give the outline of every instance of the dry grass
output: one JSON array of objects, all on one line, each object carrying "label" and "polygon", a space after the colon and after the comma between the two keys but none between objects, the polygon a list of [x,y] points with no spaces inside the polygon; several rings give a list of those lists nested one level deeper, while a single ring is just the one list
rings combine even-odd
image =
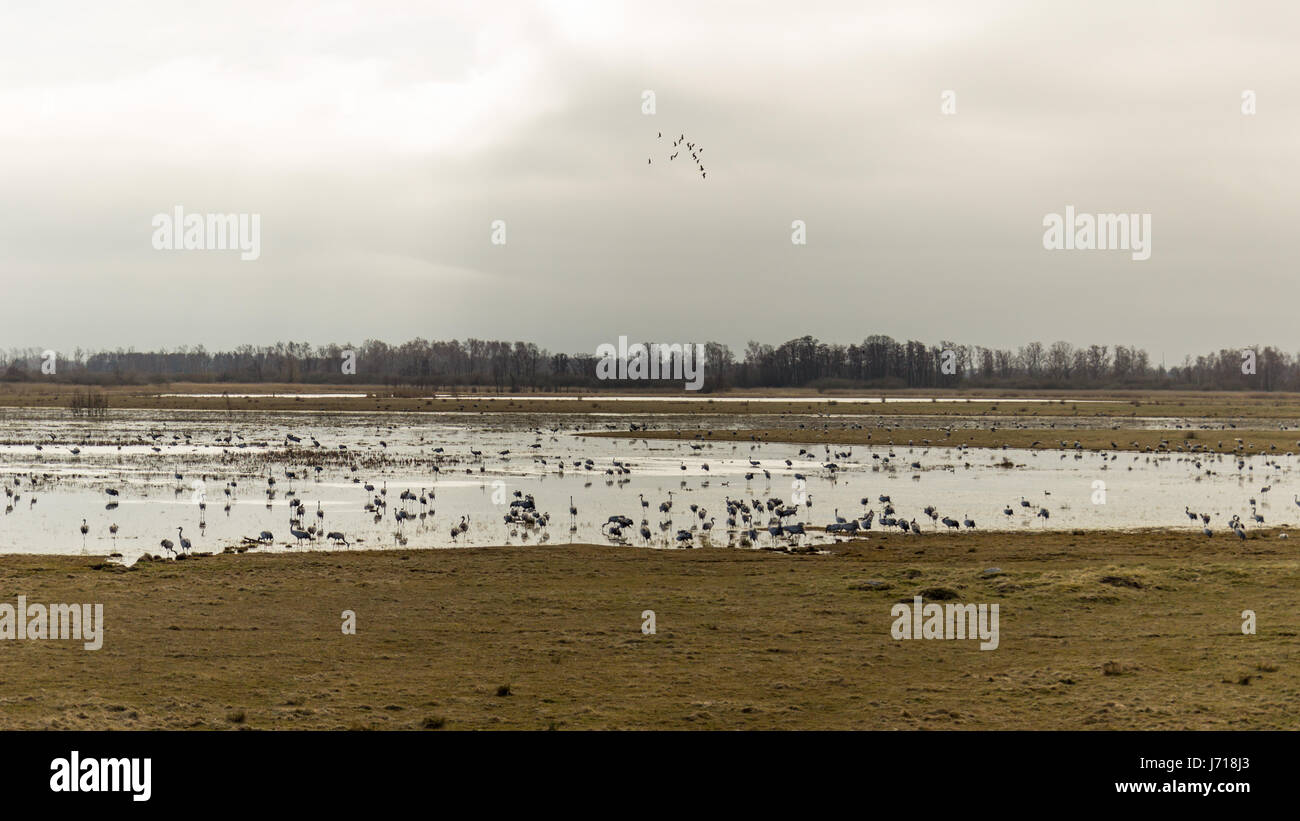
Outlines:
[{"label": "dry grass", "polygon": [[[1099,728],[1297,728],[1300,617],[1294,604],[1300,564],[1289,543],[1263,533],[1245,542],[1172,532],[885,535],[837,547],[834,555],[804,556],[718,549],[671,551],[590,546],[223,556],[96,570],[99,559],[9,556],[0,574],[9,597],[26,594],[29,601],[104,602],[107,630],[103,649],[91,653],[74,642],[11,641],[0,656],[0,726],[7,728],[411,729],[530,728]],[[1000,603],[1001,647],[982,653],[975,642],[893,641],[890,606],[932,587],[953,590],[963,602]],[[1242,636],[1240,613],[1256,610],[1260,634]],[[357,612],[357,635],[341,634],[341,611]],[[641,612],[656,611],[658,634],[641,634]]]}]

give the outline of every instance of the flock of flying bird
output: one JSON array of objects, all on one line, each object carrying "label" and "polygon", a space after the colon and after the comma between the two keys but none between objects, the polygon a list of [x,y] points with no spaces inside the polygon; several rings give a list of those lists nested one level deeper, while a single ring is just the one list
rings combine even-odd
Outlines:
[{"label": "flock of flying bird", "polygon": [[[676,150],[668,156],[668,161],[673,161],[680,155],[683,145],[690,154],[701,174],[702,179],[707,179],[707,174],[699,155],[703,152],[703,147],[697,143],[687,140],[683,133],[678,138],[672,141],[672,147]],[[657,133],[657,139],[663,140],[663,135],[661,131]],[[652,164],[652,157],[647,157],[647,165]]]}]

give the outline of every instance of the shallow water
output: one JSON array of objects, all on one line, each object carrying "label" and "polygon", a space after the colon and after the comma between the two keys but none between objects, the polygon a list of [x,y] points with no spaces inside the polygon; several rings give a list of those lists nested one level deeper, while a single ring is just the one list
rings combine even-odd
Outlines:
[{"label": "shallow water", "polygon": [[[927,504],[958,520],[971,517],[979,529],[1099,529],[1168,526],[1195,529],[1183,509],[1210,514],[1215,539],[1233,537],[1225,522],[1235,513],[1252,526],[1250,498],[1270,527],[1300,521],[1294,455],[1234,457],[908,447],[719,444],[578,436],[577,430],[625,429],[644,414],[613,423],[608,415],[314,413],[310,412],[118,411],[102,422],[71,419],[65,410],[6,410],[0,420],[0,479],[10,492],[0,519],[0,553],[121,553],[128,562],[145,552],[160,553],[161,538],[177,543],[180,526],[196,551],[217,551],[268,529],[276,539],[262,551],[329,547],[323,538],[297,546],[289,533],[290,497],[304,501],[301,527],[343,532],[354,548],[433,547],[611,541],[602,526],[612,514],[634,519],[625,541],[657,547],[675,546],[677,530],[695,528],[691,543],[739,544],[739,533],[727,527],[725,499],[809,498],[788,521],[823,526],[839,516],[862,516],[866,496],[881,531],[882,495],[890,496],[899,516],[929,530],[945,528],[922,513]],[[502,519],[516,495],[534,495],[537,512],[551,514],[546,526],[507,525]],[[767,510],[753,520],[760,547],[772,544]],[[691,425],[718,427],[740,424],[739,417],[691,417]],[[1192,426],[1196,420],[1148,420],[1152,426]],[[714,529],[706,533],[692,504],[703,508]],[[377,517],[363,509],[377,497],[386,502]],[[1057,419],[1056,430],[1098,421]],[[653,535],[648,542],[636,533],[644,516]],[[450,531],[464,516],[469,529],[453,538]],[[830,541],[826,534],[810,533],[803,544]],[[671,517],[658,512],[672,490]],[[398,523],[396,511],[406,510],[414,518]],[[410,502],[398,498],[405,489],[417,496]],[[1034,516],[1041,506],[1050,512],[1048,520]],[[570,497],[579,514],[570,521]]]}]

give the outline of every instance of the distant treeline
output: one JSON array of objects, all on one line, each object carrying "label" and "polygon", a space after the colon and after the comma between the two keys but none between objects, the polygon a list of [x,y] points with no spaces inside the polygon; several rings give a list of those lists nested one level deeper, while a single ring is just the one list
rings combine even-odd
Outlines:
[{"label": "distant treeline", "polygon": [[[705,343],[705,391],[733,388],[893,389],[906,388],[1127,389],[1300,390],[1300,358],[1269,346],[1221,351],[1185,360],[1178,366],[1154,365],[1145,351],[1129,346],[1028,343],[1014,351],[945,342],[936,345],[872,335],[859,344],[828,344],[807,335],[775,346],[749,341],[741,359],[721,343]],[[129,350],[59,353],[52,359],[49,352],[29,348],[0,354],[0,373],[5,381],[50,380],[80,384],[121,385],[176,382],[233,383],[373,384],[421,388],[476,386],[500,391],[581,389],[616,386],[621,389],[681,387],[681,382],[671,380],[613,383],[598,379],[596,353],[552,353],[532,343],[478,340],[429,341],[416,339],[397,346],[371,339],[359,345],[287,343],[210,353],[201,346],[150,352]]]}]

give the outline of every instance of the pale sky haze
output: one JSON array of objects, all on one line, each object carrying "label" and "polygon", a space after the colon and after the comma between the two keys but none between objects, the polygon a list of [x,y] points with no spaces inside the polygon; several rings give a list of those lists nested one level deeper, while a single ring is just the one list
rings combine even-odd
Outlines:
[{"label": "pale sky haze", "polygon": [[[231,2],[8,3],[0,10],[0,348],[231,347],[245,343],[477,338],[526,339],[556,351],[590,351],[621,336],[664,341],[780,342],[803,333],[846,344],[870,334],[1011,348],[1031,340],[1140,345],[1157,361],[1257,342],[1300,351],[1293,245],[1300,216],[1295,135],[1300,132],[1300,6],[1282,2],[674,2],[637,3]],[[241,263],[238,252],[153,250],[151,218],[179,204],[188,211],[261,214],[261,259]],[[1042,218],[1069,205],[1080,211],[1152,214],[1153,255],[1140,263],[1123,251],[1044,251]],[[672,151],[668,138],[683,133],[704,148],[705,179]],[[790,244],[793,219],[808,223],[807,246]],[[489,243],[494,219],[507,222],[506,246]],[[957,114],[940,113],[943,90],[956,91]],[[642,90],[656,92],[657,114],[641,114]],[[1241,114],[1244,89],[1257,93],[1257,114]]]}]

